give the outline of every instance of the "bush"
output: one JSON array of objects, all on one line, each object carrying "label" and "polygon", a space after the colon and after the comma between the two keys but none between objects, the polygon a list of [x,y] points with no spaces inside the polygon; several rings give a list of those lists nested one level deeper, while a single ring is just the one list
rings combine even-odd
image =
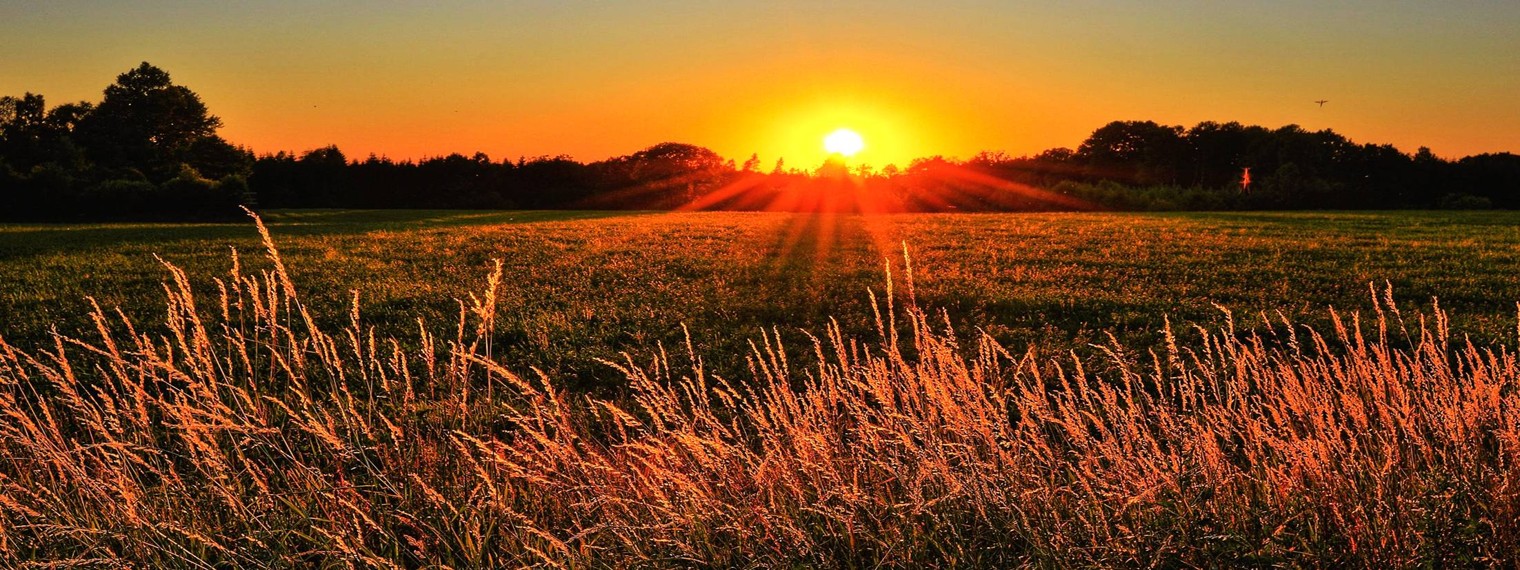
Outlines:
[{"label": "bush", "polygon": [[1493,208],[1492,200],[1487,197],[1461,193],[1443,195],[1439,202],[1439,208],[1446,210],[1485,210]]},{"label": "bush", "polygon": [[159,203],[161,207],[156,214],[182,219],[221,219],[235,217],[247,191],[246,181],[241,176],[227,176],[221,181],[214,182],[201,176],[192,166],[182,165],[179,174],[162,185]]},{"label": "bush", "polygon": [[102,182],[86,190],[84,199],[80,201],[80,214],[87,214],[91,217],[120,218],[131,218],[160,207],[161,191],[158,186],[142,179],[117,179]]},{"label": "bush", "polygon": [[1106,180],[1095,183],[1061,182],[1054,187],[1054,191],[1086,202],[1100,209],[1127,211],[1198,211],[1238,209],[1245,198],[1236,188],[1218,189],[1195,187],[1165,186],[1129,186]]},{"label": "bush", "polygon": [[219,180],[214,187],[214,191],[217,196],[217,200],[223,204],[228,205],[235,213],[237,205],[251,208],[257,205],[256,197],[250,188],[246,178],[239,175],[229,175]]}]

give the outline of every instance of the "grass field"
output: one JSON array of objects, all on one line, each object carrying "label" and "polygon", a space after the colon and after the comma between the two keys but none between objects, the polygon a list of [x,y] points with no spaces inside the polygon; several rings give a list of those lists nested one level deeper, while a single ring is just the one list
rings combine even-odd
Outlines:
[{"label": "grass field", "polygon": [[[1516,215],[1502,213],[1083,215],[962,215],[871,218],[775,215],[404,212],[272,213],[266,235],[247,225],[0,227],[4,335],[0,349],[0,567],[663,567],[1510,567],[1520,544],[1520,361],[1514,350]],[[89,292],[136,323],[80,301]],[[1401,305],[1367,287],[1391,281]]]},{"label": "grass field", "polygon": [[[617,383],[622,375],[596,362],[629,351],[646,356],[658,343],[679,344],[683,322],[718,369],[733,370],[751,338],[772,327],[793,340],[836,317],[850,335],[870,332],[867,288],[882,289],[885,259],[900,257],[903,242],[919,262],[918,295],[925,305],[945,310],[961,328],[979,327],[1007,345],[1081,349],[1113,333],[1129,344],[1154,345],[1166,316],[1178,323],[1219,321],[1216,303],[1231,308],[1244,328],[1260,322],[1260,312],[1321,324],[1328,305],[1349,311],[1370,307],[1369,285],[1392,284],[1398,301],[1414,308],[1436,297],[1453,313],[1458,329],[1484,342],[1513,339],[1516,301],[1520,299],[1520,215],[1506,213],[1317,213],[912,215],[875,218],[739,213],[629,213],[390,211],[296,211],[269,213],[266,220],[320,321],[343,324],[352,289],[359,291],[369,322],[402,339],[415,338],[418,316],[439,327],[456,321],[459,299],[478,289],[494,258],[505,263],[495,353],[517,367],[539,367],[575,385]],[[230,268],[229,247],[257,253],[257,236],[249,223],[205,225],[122,224],[55,226],[0,225],[0,335],[20,346],[46,340],[47,330],[78,331],[88,326],[86,295],[146,323],[161,319],[164,269],[153,255],[184,268],[204,294]]]}]

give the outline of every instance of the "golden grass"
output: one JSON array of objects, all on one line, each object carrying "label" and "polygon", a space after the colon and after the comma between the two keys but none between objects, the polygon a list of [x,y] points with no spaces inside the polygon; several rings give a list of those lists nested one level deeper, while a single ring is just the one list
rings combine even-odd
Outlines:
[{"label": "golden grass", "polygon": [[1341,320],[1325,335],[1285,322],[1257,331],[1236,331],[1230,321],[1168,338],[1161,354],[1131,355],[1115,342],[1100,362],[1010,352],[984,335],[962,335],[913,300],[911,270],[875,304],[878,339],[846,338],[837,326],[821,332],[803,356],[768,334],[753,344],[748,379],[712,375],[692,349],[646,363],[616,362],[629,381],[627,397],[607,400],[567,393],[543,375],[519,376],[489,354],[500,266],[445,336],[418,322],[421,350],[408,350],[363,324],[356,294],[346,330],[320,331],[260,223],[273,270],[245,275],[236,258],[209,306],[199,304],[184,273],[168,264],[165,322],[148,330],[96,308],[94,336],[28,350],[0,343],[0,564],[37,567],[548,566],[1155,566],[1292,564],[1313,566],[1508,565],[1520,548],[1520,494],[1515,487],[1520,434],[1515,353],[1453,340],[1438,306],[1417,318],[1375,294],[1376,318]]}]

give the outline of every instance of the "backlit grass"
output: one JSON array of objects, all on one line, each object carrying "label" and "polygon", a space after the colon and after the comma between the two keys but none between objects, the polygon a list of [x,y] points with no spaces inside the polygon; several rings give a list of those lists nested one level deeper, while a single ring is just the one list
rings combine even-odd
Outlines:
[{"label": "backlit grass", "polygon": [[[376,331],[358,302],[341,309],[302,300],[296,262],[269,255],[228,260],[204,296],[188,274],[171,265],[159,296],[161,325],[131,324],[106,310],[90,311],[97,332],[30,347],[0,345],[0,559],[15,565],[176,567],[431,566],[691,567],[1164,566],[1272,565],[1348,567],[1506,565],[1520,546],[1515,464],[1520,446],[1520,365],[1511,349],[1463,343],[1440,308],[1397,307],[1386,290],[1366,296],[1366,316],[1327,312],[1323,335],[1284,318],[1247,332],[1224,310],[1211,328],[1162,327],[1156,351],[1143,352],[1111,340],[1086,357],[1012,346],[954,324],[921,298],[925,273],[900,260],[853,317],[868,331],[853,337],[840,325],[818,326],[796,343],[768,333],[751,337],[744,375],[715,371],[691,343],[601,364],[619,372],[626,390],[613,399],[578,396],[552,375],[514,372],[515,363],[494,353],[499,301],[510,298],[507,262],[478,266],[453,325],[419,326],[413,349]],[[344,322],[327,327],[312,315],[330,311]]]}]

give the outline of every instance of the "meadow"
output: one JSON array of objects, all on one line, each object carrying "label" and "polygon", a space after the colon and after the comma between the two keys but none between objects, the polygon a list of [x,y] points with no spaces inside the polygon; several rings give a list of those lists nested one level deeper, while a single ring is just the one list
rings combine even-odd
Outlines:
[{"label": "meadow", "polygon": [[[629,351],[647,359],[661,345],[682,343],[686,324],[698,349],[730,372],[741,366],[750,340],[769,330],[795,341],[837,319],[849,335],[870,333],[868,289],[882,288],[885,260],[900,258],[905,243],[919,262],[918,295],[925,306],[944,311],[959,329],[982,329],[1005,345],[1084,350],[1113,334],[1129,345],[1155,346],[1164,323],[1217,323],[1220,305],[1235,311],[1242,326],[1280,317],[1323,324],[1326,307],[1366,311],[1374,287],[1380,296],[1391,283],[1397,300],[1415,308],[1438,296],[1461,330],[1483,342],[1512,340],[1520,284],[1511,277],[1520,260],[1520,216],[1500,212],[1427,213],[934,214],[872,217],[750,213],[314,211],[269,212],[265,218],[317,320],[326,325],[347,323],[347,305],[357,290],[369,321],[386,334],[414,344],[420,317],[431,327],[448,327],[497,258],[504,263],[494,353],[522,373],[534,366],[578,387],[618,385],[622,375],[596,362]],[[48,331],[90,330],[87,296],[144,324],[162,321],[163,261],[182,267],[201,294],[215,294],[213,279],[229,271],[231,248],[254,254],[261,249],[250,223],[192,224],[0,225],[0,336],[21,347],[48,341]],[[260,269],[261,256],[246,255],[243,262]]]},{"label": "meadow", "polygon": [[267,225],[109,225],[0,227],[0,311],[0,563],[59,567],[530,566],[576,567],[1183,566],[1504,566],[1520,547],[1520,362],[1515,355],[1517,215],[1505,213],[1075,214],[848,217],[719,213],[353,212],[271,212]]}]

